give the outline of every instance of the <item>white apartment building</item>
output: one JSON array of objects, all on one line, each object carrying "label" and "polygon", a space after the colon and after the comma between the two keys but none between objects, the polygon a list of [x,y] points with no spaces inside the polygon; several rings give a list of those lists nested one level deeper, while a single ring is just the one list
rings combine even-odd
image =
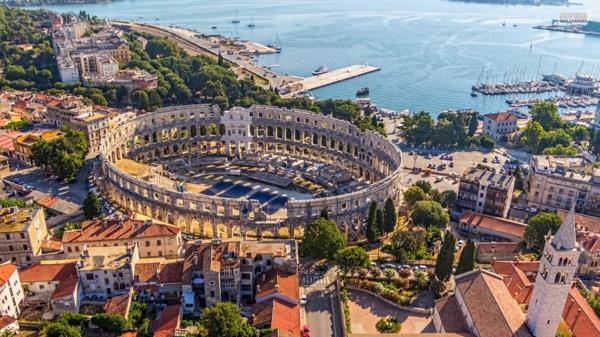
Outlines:
[{"label": "white apartment building", "polygon": [[0,316],[9,316],[15,318],[19,317],[20,311],[19,306],[24,299],[24,295],[16,266],[8,262],[6,262],[0,265]]},{"label": "white apartment building", "polygon": [[489,136],[497,141],[505,139],[509,140],[515,135],[518,130],[518,117],[510,112],[501,112],[497,113],[489,114],[483,116],[484,118],[484,126],[483,133]]}]

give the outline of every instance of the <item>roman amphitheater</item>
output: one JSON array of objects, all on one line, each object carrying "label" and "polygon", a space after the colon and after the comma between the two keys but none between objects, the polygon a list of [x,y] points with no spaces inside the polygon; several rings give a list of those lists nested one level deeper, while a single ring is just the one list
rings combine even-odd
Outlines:
[{"label": "roman amphitheater", "polygon": [[353,240],[363,235],[363,223],[372,200],[383,203],[387,197],[400,199],[401,154],[396,146],[374,132],[361,130],[348,122],[306,111],[262,106],[221,111],[216,105],[190,105],[160,109],[155,112],[130,117],[112,128],[102,141],[98,174],[98,186],[106,198],[129,211],[182,227],[185,232],[205,237],[300,237],[305,225],[319,216],[322,210],[327,209],[330,215]]}]

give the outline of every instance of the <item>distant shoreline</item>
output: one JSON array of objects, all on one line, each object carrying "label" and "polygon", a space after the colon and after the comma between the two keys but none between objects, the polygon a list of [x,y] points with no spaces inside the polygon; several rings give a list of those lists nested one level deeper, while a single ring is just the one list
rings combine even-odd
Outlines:
[{"label": "distant shoreline", "polygon": [[600,32],[588,30],[585,29],[584,26],[563,26],[551,25],[549,26],[535,26],[532,28],[536,29],[552,31],[568,33],[581,34],[600,37]]},{"label": "distant shoreline", "polygon": [[34,6],[55,5],[85,4],[110,3],[117,1],[115,0],[0,0],[0,5],[24,7]]},{"label": "distant shoreline", "polygon": [[543,5],[548,6],[560,6],[575,5],[579,5],[579,3],[569,2],[569,0],[448,0],[454,2],[477,3],[485,4],[508,5],[516,5],[539,6]]}]

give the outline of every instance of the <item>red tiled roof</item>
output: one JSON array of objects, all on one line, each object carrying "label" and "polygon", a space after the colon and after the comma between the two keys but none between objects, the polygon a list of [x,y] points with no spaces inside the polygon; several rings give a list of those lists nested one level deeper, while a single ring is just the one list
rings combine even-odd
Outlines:
[{"label": "red tiled roof", "polygon": [[120,336],[121,337],[137,337],[137,331],[125,331],[127,332],[123,332]]},{"label": "red tiled roof", "polygon": [[19,272],[20,279],[22,283],[43,282],[47,282],[56,281],[60,282],[64,281],[73,275],[76,275],[75,263],[67,263],[61,264],[57,263],[47,264],[42,264],[38,262],[38,263],[24,269]]},{"label": "red tiled roof", "polygon": [[445,298],[435,301],[435,308],[439,315],[445,332],[450,333],[455,333],[468,332],[469,330],[468,326],[463,316],[455,294]]},{"label": "red tiled roof", "polygon": [[159,319],[153,322],[153,337],[171,337],[179,326],[179,321],[181,309],[181,305],[168,305],[162,312]]},{"label": "red tiled roof", "polygon": [[501,112],[497,113],[487,114],[483,116],[498,122],[508,121],[509,120],[516,121],[519,119],[513,113],[509,112]]},{"label": "red tiled roof", "polygon": [[298,275],[294,273],[294,274],[275,269],[270,271],[265,274],[265,279],[258,282],[260,289],[256,294],[256,299],[259,299],[268,295],[273,294],[278,292],[297,301],[299,298],[299,282]]},{"label": "red tiled roof", "polygon": [[[600,218],[584,214],[579,213],[575,213],[575,220],[576,226],[578,230],[590,231],[595,233],[600,234]],[[569,211],[561,209],[557,209],[557,215],[564,221],[567,215],[568,215]]]},{"label": "red tiled roof", "polygon": [[467,223],[472,226],[484,228],[493,231],[507,234],[521,238],[523,238],[526,226],[526,224],[501,218],[490,216],[483,214],[470,211],[466,211],[458,221],[462,223]]},{"label": "red tiled roof", "polygon": [[531,277],[528,277],[526,273],[533,273],[538,271],[539,267],[539,261],[528,262],[516,261],[498,261],[493,263],[492,269],[498,274],[502,275],[505,284],[512,297],[520,304],[526,304],[530,302],[533,292],[533,288],[535,280]]},{"label": "red tiled roof", "polygon": [[152,262],[142,262],[135,265],[135,282],[140,283],[159,283],[163,284],[170,283],[178,283],[182,282],[183,270],[183,262],[172,262],[168,263]]},{"label": "red tiled roof", "polygon": [[576,235],[577,242],[579,242],[583,248],[585,248],[588,252],[593,253],[600,251],[600,235],[590,232],[577,232],[577,237]]},{"label": "red tiled roof", "polygon": [[563,313],[563,318],[575,336],[596,337],[600,337],[600,320],[594,311],[585,299],[576,288],[571,288],[569,292]]},{"label": "red tiled roof", "polygon": [[73,275],[63,281],[59,282],[59,283],[51,295],[50,299],[53,300],[59,299],[70,296],[73,296],[74,293],[79,281],[77,275]]},{"label": "red tiled roof", "polygon": [[181,232],[180,228],[175,226],[142,221],[137,220],[113,221],[96,220],[82,223],[82,228],[76,230],[66,231],[63,236],[63,243],[70,242],[84,242],[97,241],[114,240],[136,238],[170,236],[174,236]]},{"label": "red tiled roof", "polygon": [[11,152],[15,150],[14,145],[13,139],[23,135],[23,133],[21,132],[16,131],[12,131],[10,132],[0,133],[0,149],[5,149]]},{"label": "red tiled roof", "polygon": [[173,262],[160,265],[159,282],[163,284],[172,283],[180,283],[182,279],[183,271],[183,261],[179,262]]},{"label": "red tiled roof", "polygon": [[509,292],[503,281],[502,276],[482,270],[476,270],[456,277],[456,289],[459,291],[475,327],[478,331],[480,337],[532,337],[525,324],[525,316]]},{"label": "red tiled roof", "polygon": [[494,252],[503,253],[517,253],[521,251],[522,245],[521,243],[511,242],[478,242],[477,247],[479,252],[488,253]]},{"label": "red tiled roof", "polygon": [[104,306],[104,312],[117,314],[126,318],[127,318],[129,312],[129,308],[131,296],[131,293],[128,294],[116,296],[108,299]]},{"label": "red tiled roof", "polygon": [[300,324],[300,309],[299,305],[293,305],[277,298],[273,298],[264,302],[258,303],[254,305],[253,309],[252,324],[256,326],[269,325],[271,329],[278,329],[289,333],[294,336],[299,336],[301,331]]},{"label": "red tiled roof", "polygon": [[10,316],[4,315],[2,316],[0,316],[0,330],[15,322],[16,320],[16,318]]},{"label": "red tiled roof", "polygon": [[7,263],[0,265],[0,286],[4,285],[6,283],[16,270],[16,266],[10,263]]},{"label": "red tiled roof", "polygon": [[149,283],[158,281],[156,272],[160,266],[160,262],[140,262],[135,264],[134,277],[136,283]]}]

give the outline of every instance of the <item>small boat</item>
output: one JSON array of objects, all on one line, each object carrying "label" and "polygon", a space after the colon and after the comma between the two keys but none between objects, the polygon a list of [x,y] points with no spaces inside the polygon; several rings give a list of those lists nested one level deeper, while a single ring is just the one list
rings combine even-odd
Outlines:
[{"label": "small boat", "polygon": [[315,76],[327,73],[328,71],[329,73],[329,69],[323,66],[320,66],[315,70],[311,73]]},{"label": "small boat", "polygon": [[255,26],[255,24],[253,22],[253,17],[251,17],[250,23],[246,26],[249,28],[254,28]]},{"label": "small boat", "polygon": [[367,87],[363,87],[363,88],[358,89],[356,93],[356,96],[362,96],[369,95],[370,91],[371,90]]},{"label": "small boat", "polygon": [[470,96],[471,94],[471,97],[478,97],[478,94],[475,92],[471,92]]},{"label": "small boat", "polygon": [[513,24],[513,27],[517,27],[517,24]]},{"label": "small boat", "polygon": [[504,21],[503,20],[502,26],[506,26],[506,22]]},{"label": "small boat", "polygon": [[231,23],[235,24],[239,24],[240,22],[240,20],[239,20],[235,19],[237,20],[232,20]]},{"label": "small boat", "polygon": [[219,27],[215,26],[211,26],[211,29],[215,30],[216,29]]},{"label": "small boat", "polygon": [[235,19],[230,22],[234,24],[239,24],[240,22],[239,18],[238,20],[238,14],[236,9],[236,12]]}]

